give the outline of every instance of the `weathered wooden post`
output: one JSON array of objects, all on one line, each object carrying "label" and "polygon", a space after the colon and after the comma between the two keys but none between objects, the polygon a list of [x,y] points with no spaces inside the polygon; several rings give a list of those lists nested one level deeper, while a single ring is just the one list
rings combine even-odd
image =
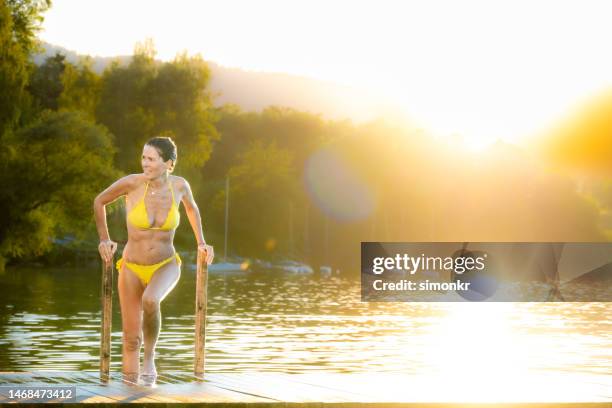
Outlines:
[{"label": "weathered wooden post", "polygon": [[109,381],[111,353],[111,338],[112,316],[112,303],[113,281],[113,260],[109,262],[102,261],[102,277],[101,300],[102,305],[101,328],[100,359],[100,377],[103,382]]},{"label": "weathered wooden post", "polygon": [[206,259],[205,255],[198,251],[197,258],[196,294],[195,331],[195,356],[194,373],[196,377],[203,378],[204,374],[205,350],[205,337],[206,321],[207,299],[207,289],[208,273]]}]

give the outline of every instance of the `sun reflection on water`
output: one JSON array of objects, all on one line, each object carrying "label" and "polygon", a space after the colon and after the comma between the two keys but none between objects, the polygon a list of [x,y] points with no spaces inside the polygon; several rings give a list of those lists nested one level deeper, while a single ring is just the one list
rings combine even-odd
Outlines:
[{"label": "sun reflection on water", "polygon": [[[299,276],[239,276],[227,277],[211,275],[209,279],[209,298],[206,343],[206,368],[210,373],[286,373],[338,382],[337,374],[351,374],[352,389],[361,381],[369,396],[379,401],[496,401],[503,395],[505,401],[572,401],[605,398],[606,390],[612,389],[612,303],[442,303],[360,302],[360,282],[336,277],[321,279]],[[29,300],[44,296],[28,285],[37,277],[34,271],[22,285],[1,283],[0,324],[0,371],[63,370],[97,370],[99,345],[99,309],[87,294],[100,291],[87,276],[66,272],[65,286],[56,286],[56,303],[44,306]],[[162,331],[158,344],[158,370],[191,372],[193,361],[193,301],[194,277],[186,274],[162,306]],[[114,308],[111,370],[120,370],[121,342],[121,322],[117,303]]]}]

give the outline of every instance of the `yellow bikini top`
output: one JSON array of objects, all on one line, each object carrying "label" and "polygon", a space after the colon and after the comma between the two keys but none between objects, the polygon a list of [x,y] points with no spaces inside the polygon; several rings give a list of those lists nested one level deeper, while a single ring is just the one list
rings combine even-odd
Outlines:
[{"label": "yellow bikini top", "polygon": [[151,227],[144,200],[145,200],[149,182],[147,182],[145,186],[145,191],[143,197],[130,211],[127,216],[127,220],[134,226],[141,229],[160,230],[167,231],[175,229],[178,227],[180,220],[180,215],[177,204],[176,205],[173,189],[169,180],[169,186],[172,196],[172,204],[164,224],[160,227]]}]

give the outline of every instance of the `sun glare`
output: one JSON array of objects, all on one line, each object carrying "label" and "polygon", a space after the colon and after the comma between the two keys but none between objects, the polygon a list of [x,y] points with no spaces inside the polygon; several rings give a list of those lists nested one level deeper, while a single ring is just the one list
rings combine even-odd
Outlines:
[{"label": "sun glare", "polygon": [[255,3],[246,1],[210,2],[186,0],[178,7],[169,7],[163,2],[130,1],[83,2],[78,0],[57,0],[46,16],[41,39],[81,53],[97,55],[126,55],[136,43],[149,37],[155,41],[159,58],[167,60],[184,50],[202,54],[205,59],[221,65],[249,70],[287,73],[335,82],[384,95],[413,122],[429,132],[444,137],[458,135],[464,138],[468,150],[477,152],[499,139],[512,144],[527,144],[534,134],[558,121],[576,101],[611,84],[612,54],[606,52],[610,35],[608,2],[510,2],[495,3],[484,1],[438,2],[332,2],[316,1],[291,3],[269,0]]},{"label": "sun glare", "polygon": [[[448,387],[447,392],[457,398],[487,401],[495,400],[506,394],[505,389],[528,375],[528,364],[520,337],[513,332],[509,317],[515,305],[511,303],[480,304],[460,303],[452,305],[446,318],[442,320],[440,326],[431,333],[432,348],[431,359],[435,374],[439,376],[439,381]],[[528,385],[521,387],[521,398],[529,397],[532,393]],[[474,389],[477,385],[478,393]]]}]

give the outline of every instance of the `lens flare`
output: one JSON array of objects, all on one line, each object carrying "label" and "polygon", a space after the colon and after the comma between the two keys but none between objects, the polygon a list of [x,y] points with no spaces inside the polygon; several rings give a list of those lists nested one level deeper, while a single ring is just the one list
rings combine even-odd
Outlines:
[{"label": "lens flare", "polygon": [[305,186],[313,202],[327,215],[341,221],[353,221],[367,218],[372,212],[374,208],[373,194],[345,160],[336,153],[329,149],[323,149],[314,153],[307,161],[305,166],[304,179]]}]

